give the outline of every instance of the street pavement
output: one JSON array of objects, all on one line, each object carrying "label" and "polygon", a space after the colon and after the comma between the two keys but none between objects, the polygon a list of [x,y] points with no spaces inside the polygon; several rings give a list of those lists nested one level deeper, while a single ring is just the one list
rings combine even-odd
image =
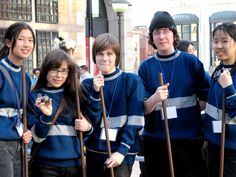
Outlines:
[{"label": "street pavement", "polygon": [[139,161],[135,161],[135,163],[134,163],[132,172],[131,177],[139,177],[140,173],[139,165]]}]

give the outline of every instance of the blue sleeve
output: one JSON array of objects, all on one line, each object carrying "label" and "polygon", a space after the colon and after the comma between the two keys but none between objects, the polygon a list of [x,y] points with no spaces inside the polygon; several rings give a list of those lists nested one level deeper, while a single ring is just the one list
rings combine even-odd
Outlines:
[{"label": "blue sleeve", "polygon": [[121,144],[119,146],[117,151],[124,155],[126,155],[128,152],[131,146],[139,142],[135,141],[137,140],[138,132],[143,128],[144,122],[144,88],[142,82],[139,77],[135,74],[128,73],[126,81],[126,94],[127,112],[128,120],[124,126],[122,130]]},{"label": "blue sleeve", "polygon": [[35,94],[30,94],[28,99],[27,112],[27,120],[29,129],[31,129],[33,136],[34,139],[42,138],[46,138],[50,129],[50,125],[53,118],[51,116],[47,116],[43,115],[43,114],[35,105],[36,96],[35,98],[34,95]]},{"label": "blue sleeve", "polygon": [[102,119],[102,114],[101,101],[99,92],[96,92],[93,88],[93,80],[89,78],[89,79],[84,80],[81,84],[81,88],[83,93],[85,96],[87,101],[86,105],[87,105],[85,110],[84,112],[90,121],[91,121],[93,127],[94,126],[100,125],[101,117]]},{"label": "blue sleeve", "polygon": [[139,68],[138,70],[138,74],[142,82],[145,89],[145,99],[149,98],[152,94],[149,90],[149,87],[147,77],[148,70],[145,64],[143,63],[142,63]]},{"label": "blue sleeve", "polygon": [[196,83],[197,83],[196,87],[197,91],[196,89],[197,96],[200,100],[205,101],[207,100],[208,92],[210,84],[210,78],[209,74],[205,71],[203,65],[200,61],[200,60],[196,58],[195,61],[194,67],[195,73],[194,75],[196,79]]},{"label": "blue sleeve", "polygon": [[236,90],[234,86],[235,85],[231,85],[225,88],[224,89],[226,97],[225,101],[226,107],[226,111],[229,116],[229,117],[234,118],[236,115]]}]

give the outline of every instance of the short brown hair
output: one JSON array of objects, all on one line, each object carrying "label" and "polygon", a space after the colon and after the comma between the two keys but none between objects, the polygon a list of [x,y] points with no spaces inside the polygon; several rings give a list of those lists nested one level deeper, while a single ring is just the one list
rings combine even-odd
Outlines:
[{"label": "short brown hair", "polygon": [[110,34],[108,33],[105,33],[98,35],[95,40],[93,44],[92,51],[92,58],[94,63],[96,64],[96,56],[98,52],[103,51],[108,49],[112,49],[116,56],[116,61],[115,65],[118,66],[120,59],[120,45],[117,39]]}]

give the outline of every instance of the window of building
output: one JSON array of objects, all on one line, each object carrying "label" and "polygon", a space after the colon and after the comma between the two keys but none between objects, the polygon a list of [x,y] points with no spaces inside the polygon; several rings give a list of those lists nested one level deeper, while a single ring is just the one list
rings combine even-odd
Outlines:
[{"label": "window of building", "polygon": [[104,0],[87,0],[87,7],[86,26],[86,36],[96,36],[102,33],[104,33],[108,32],[108,25],[107,14],[105,5]]},{"label": "window of building", "polygon": [[54,31],[41,31],[37,30],[36,32],[37,42],[37,66],[41,66],[43,60],[46,55],[49,51],[51,51],[54,46],[54,40],[59,34],[58,32]]},{"label": "window of building", "polygon": [[0,19],[12,20],[21,21],[31,21],[32,19],[32,1],[30,0],[1,0],[0,3]]},{"label": "window of building", "polygon": [[36,3],[36,22],[53,23],[58,23],[58,0],[36,0],[35,5]]},{"label": "window of building", "polygon": [[191,41],[194,45],[197,51],[197,55],[198,53],[199,44],[198,37],[199,36],[198,29],[199,19],[196,15],[192,14],[185,13],[181,14],[178,14],[173,16],[174,19],[177,27],[177,30],[181,40],[184,40]]}]

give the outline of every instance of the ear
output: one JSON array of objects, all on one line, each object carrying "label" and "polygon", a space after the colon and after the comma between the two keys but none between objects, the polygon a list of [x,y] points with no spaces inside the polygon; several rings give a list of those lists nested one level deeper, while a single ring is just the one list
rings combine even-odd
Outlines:
[{"label": "ear", "polygon": [[12,41],[11,41],[7,39],[6,38],[5,43],[8,48],[11,48],[12,46]]}]

